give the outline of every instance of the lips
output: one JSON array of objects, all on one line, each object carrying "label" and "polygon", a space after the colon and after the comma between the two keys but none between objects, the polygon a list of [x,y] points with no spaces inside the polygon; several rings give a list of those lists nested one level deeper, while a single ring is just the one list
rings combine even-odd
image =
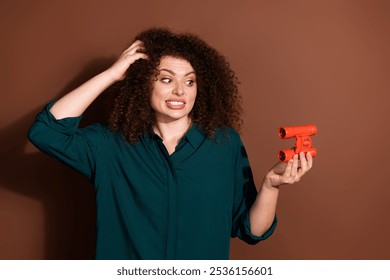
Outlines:
[{"label": "lips", "polygon": [[186,103],[183,99],[170,99],[165,101],[167,105],[170,109],[172,109],[176,110],[184,108]]}]

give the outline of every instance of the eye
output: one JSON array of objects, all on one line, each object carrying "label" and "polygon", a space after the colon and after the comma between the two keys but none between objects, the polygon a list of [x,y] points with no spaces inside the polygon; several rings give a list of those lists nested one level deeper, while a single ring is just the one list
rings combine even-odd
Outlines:
[{"label": "eye", "polygon": [[195,84],[195,80],[187,80],[186,83],[187,85],[192,86]]},{"label": "eye", "polygon": [[163,77],[159,80],[164,83],[168,83],[172,82],[172,79],[168,77]]}]

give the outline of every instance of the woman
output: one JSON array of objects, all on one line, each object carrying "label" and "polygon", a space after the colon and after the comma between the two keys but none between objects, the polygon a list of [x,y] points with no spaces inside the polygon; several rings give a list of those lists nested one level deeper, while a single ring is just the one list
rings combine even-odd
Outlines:
[{"label": "woman", "polygon": [[[312,166],[312,155],[296,157],[286,164],[278,163],[266,174],[260,189],[256,190],[245,149],[237,132],[241,124],[241,108],[236,76],[223,56],[196,36],[184,33],[177,34],[165,29],[149,29],[139,34],[134,42],[110,68],[96,76],[57,101],[51,103],[39,114],[29,132],[29,140],[43,151],[53,156],[86,175],[93,183],[96,191],[97,231],[96,259],[228,259],[230,238],[236,236],[250,244],[254,244],[269,237],[276,227],[275,209],[280,185],[298,181]],[[84,111],[103,91],[115,83],[120,87],[108,125],[96,124],[83,128],[78,128],[78,123]]]}]

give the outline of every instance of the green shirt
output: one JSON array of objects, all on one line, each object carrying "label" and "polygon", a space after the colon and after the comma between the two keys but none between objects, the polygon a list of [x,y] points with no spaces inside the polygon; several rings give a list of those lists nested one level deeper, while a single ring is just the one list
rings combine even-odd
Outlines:
[{"label": "green shirt", "polygon": [[229,259],[230,237],[238,237],[251,245],[269,237],[276,227],[276,218],[268,231],[261,236],[255,236],[250,233],[249,210],[255,199],[257,194],[246,152],[239,135],[232,129],[227,129],[227,136],[218,129],[215,139],[209,139],[195,124],[180,141],[173,154],[169,155],[160,137],[153,133],[146,133],[136,145],[129,144],[120,133],[110,131],[105,125],[95,124],[82,128],[77,128],[81,117],[67,118],[56,120],[49,110],[53,102],[38,114],[28,136],[31,142],[41,150],[86,175],[94,185],[96,196],[97,218],[97,234],[96,259]]}]

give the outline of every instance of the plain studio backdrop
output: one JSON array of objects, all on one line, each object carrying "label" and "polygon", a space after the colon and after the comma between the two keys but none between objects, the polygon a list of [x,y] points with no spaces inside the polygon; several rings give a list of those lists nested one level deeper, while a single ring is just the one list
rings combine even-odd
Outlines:
[{"label": "plain studio backdrop", "polygon": [[[47,1],[7,0],[0,3],[1,66],[0,71],[1,97],[0,124],[0,259],[88,259],[93,257],[95,237],[95,205],[92,185],[81,175],[38,151],[27,141],[26,134],[36,115],[46,103],[61,96],[111,65],[138,32],[150,27],[159,26],[195,33],[226,56],[240,80],[240,90],[244,98],[245,126],[242,133],[257,184],[261,184],[263,176],[276,161],[278,150],[292,147],[294,140],[280,140],[277,135],[278,126],[285,125],[317,124],[319,133],[311,138],[318,151],[313,170],[295,185],[282,187],[277,212],[279,224],[273,236],[256,246],[247,245],[238,240],[232,240],[231,259],[389,259],[390,211],[389,165],[390,153],[389,105],[390,73],[390,2],[385,0],[277,1],[180,1],[176,0],[160,1]],[[83,125],[104,119],[107,112],[108,91],[85,114]]]}]

